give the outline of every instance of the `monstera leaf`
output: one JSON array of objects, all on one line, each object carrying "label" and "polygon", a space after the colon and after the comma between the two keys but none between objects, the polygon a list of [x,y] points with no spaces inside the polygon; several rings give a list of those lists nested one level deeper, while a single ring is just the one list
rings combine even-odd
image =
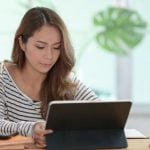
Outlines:
[{"label": "monstera leaf", "polygon": [[116,54],[121,55],[127,55],[136,45],[140,43],[144,36],[147,24],[146,23],[140,16],[136,11],[131,10],[124,8],[119,8],[111,7],[106,10],[107,11],[97,13],[94,17],[94,24],[97,28],[98,31],[95,37],[99,45],[105,49],[105,50],[113,52]]}]

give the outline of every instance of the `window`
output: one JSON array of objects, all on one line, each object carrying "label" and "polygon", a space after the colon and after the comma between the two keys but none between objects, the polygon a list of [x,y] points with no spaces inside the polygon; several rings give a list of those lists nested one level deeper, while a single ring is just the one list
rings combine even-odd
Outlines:
[{"label": "window", "polygon": [[[78,75],[84,83],[88,85],[92,88],[99,94],[102,99],[118,99],[118,91],[121,89],[124,95],[130,86],[124,86],[123,79],[124,78],[128,79],[127,84],[128,85],[132,82],[131,90],[132,88],[132,97],[135,103],[150,104],[150,96],[149,92],[150,86],[150,58],[149,60],[150,52],[150,38],[149,29],[147,29],[147,33],[141,44],[136,47],[131,55],[128,59],[129,59],[128,63],[127,63],[117,71],[117,67],[119,62],[124,60],[124,58],[118,61],[118,57],[112,54],[107,52],[98,46],[94,40],[92,40],[94,34],[94,30],[92,24],[92,16],[99,11],[104,9],[111,5],[114,5],[114,1],[112,0],[103,1],[95,0],[94,1],[90,0],[89,1],[85,0],[80,1],[80,0],[73,1],[67,0],[56,0],[52,2],[58,12],[64,20],[71,34],[72,41],[75,48],[77,59],[77,64],[76,69]],[[0,62],[4,59],[10,59],[14,34],[17,27],[26,9],[20,5],[19,1],[10,0],[9,6],[7,1],[3,1],[0,6],[0,18],[1,22],[0,35]],[[145,20],[149,23],[150,14],[149,10],[150,2],[149,0],[145,0],[141,1],[133,0],[132,3],[132,7],[138,11]],[[130,64],[132,71],[131,76],[127,77],[122,74],[121,79],[117,77],[118,73],[122,73],[125,68],[128,69]],[[121,81],[121,87],[118,88],[118,81]],[[29,2],[25,0],[21,2]],[[79,52],[81,54],[78,56]],[[120,91],[121,96],[123,96],[121,93]]]}]

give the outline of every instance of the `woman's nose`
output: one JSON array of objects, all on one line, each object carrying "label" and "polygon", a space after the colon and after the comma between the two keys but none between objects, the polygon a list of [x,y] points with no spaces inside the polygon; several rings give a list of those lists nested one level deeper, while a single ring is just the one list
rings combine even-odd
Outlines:
[{"label": "woman's nose", "polygon": [[52,59],[53,57],[53,52],[51,48],[48,48],[46,54],[45,54],[47,59]]}]

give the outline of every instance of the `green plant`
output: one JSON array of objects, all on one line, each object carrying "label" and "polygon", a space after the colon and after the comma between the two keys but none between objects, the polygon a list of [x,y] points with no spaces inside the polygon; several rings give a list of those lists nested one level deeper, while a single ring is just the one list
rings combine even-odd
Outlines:
[{"label": "green plant", "polygon": [[95,38],[99,46],[100,46],[106,50],[114,53],[121,56],[126,55],[137,45],[140,43],[144,36],[146,30],[147,24],[141,17],[137,11],[128,9],[127,8],[111,7],[105,11],[101,11],[96,14],[93,18],[94,25],[97,29],[98,30],[95,36]]}]

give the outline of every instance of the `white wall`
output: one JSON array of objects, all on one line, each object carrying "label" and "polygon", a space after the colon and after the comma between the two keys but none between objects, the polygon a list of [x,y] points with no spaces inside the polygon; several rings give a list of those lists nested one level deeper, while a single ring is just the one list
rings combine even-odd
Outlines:
[{"label": "white wall", "polygon": [[150,137],[150,114],[143,114],[145,115],[139,114],[131,114],[128,119],[126,126],[126,128],[135,129],[139,130],[140,131],[144,134]]}]

